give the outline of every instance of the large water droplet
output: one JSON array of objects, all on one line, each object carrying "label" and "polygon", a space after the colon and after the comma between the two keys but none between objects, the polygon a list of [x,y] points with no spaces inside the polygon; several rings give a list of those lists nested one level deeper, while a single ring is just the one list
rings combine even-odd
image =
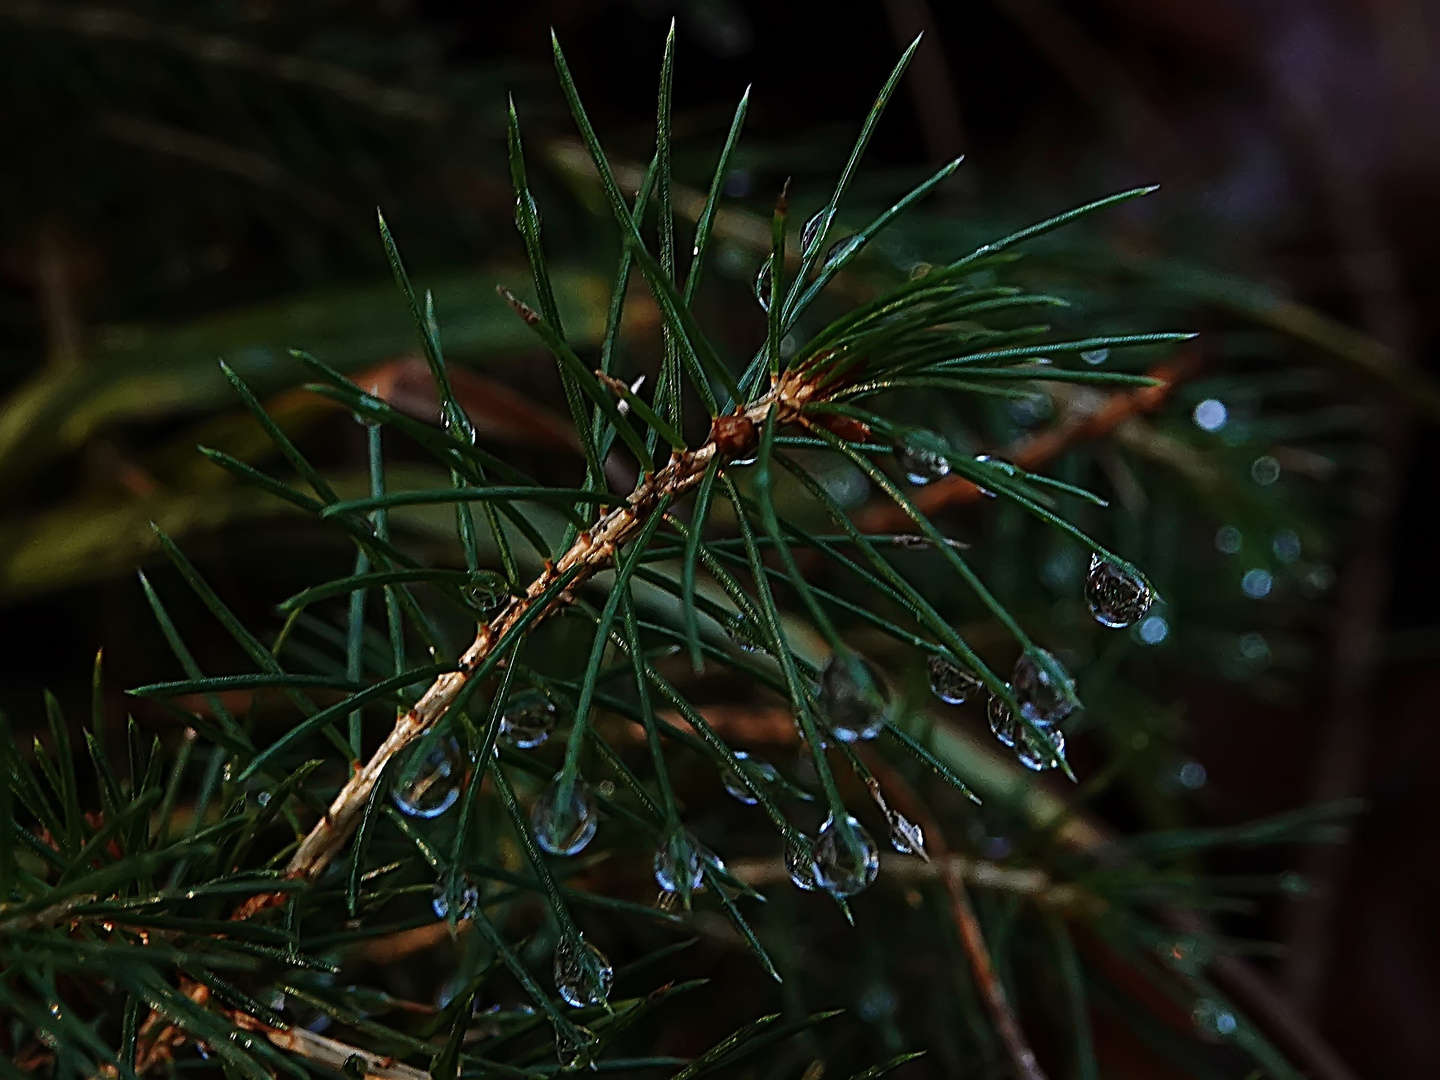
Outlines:
[{"label": "large water droplet", "polygon": [[1042,771],[1058,767],[1064,758],[1065,738],[1059,729],[1045,729],[1042,733],[1023,724],[1018,726],[1014,747],[1017,759],[1022,766],[1033,771]]},{"label": "large water droplet", "polygon": [[1079,354],[1081,359],[1086,363],[1093,366],[1097,366],[1102,364],[1109,358],[1109,349],[1102,347],[1083,351]]},{"label": "large water droplet", "polygon": [[1149,584],[1136,572],[1098,554],[1092,554],[1086,580],[1085,595],[1091,611],[1097,622],[1109,628],[1121,628],[1128,627],[1142,618],[1152,603],[1153,595]]},{"label": "large water droplet", "polygon": [[771,304],[772,278],[771,263],[767,260],[761,266],[754,277],[753,287],[755,295],[762,309],[768,312]]},{"label": "large water droplet", "polygon": [[859,654],[849,651],[832,655],[821,675],[819,701],[823,719],[836,737],[846,742],[874,739],[883,727],[890,702],[889,692],[882,678],[872,665]]},{"label": "large water droplet", "polygon": [[454,737],[445,736],[427,751],[412,757],[403,770],[392,793],[392,799],[401,811],[410,816],[433,819],[448,810],[458,800],[465,763],[458,741]]},{"label": "large water droplet", "polygon": [[[474,912],[479,902],[479,890],[473,883],[466,879],[462,884],[460,902],[456,915],[457,921],[469,918]],[[444,882],[436,883],[433,894],[432,907],[438,920],[446,920],[450,912],[450,902]]]},{"label": "large water droplet", "polygon": [[807,220],[802,230],[801,245],[803,255],[808,256],[824,240],[824,235],[828,230],[827,210],[823,208]]},{"label": "large water droplet", "polygon": [[931,690],[938,699],[949,705],[962,705],[983,687],[981,680],[974,674],[942,655],[937,654],[931,656],[928,662],[929,679]]},{"label": "large water droplet", "polygon": [[655,854],[653,863],[655,879],[662,891],[686,896],[704,885],[704,865],[701,850],[685,830],[677,829],[665,837]]},{"label": "large water droplet", "polygon": [[554,953],[553,975],[557,990],[562,999],[574,1007],[606,1004],[613,980],[613,970],[607,957],[580,934],[577,942],[563,936]]},{"label": "large water droplet", "polygon": [[556,707],[541,691],[527,690],[515,695],[507,702],[500,723],[498,737],[504,744],[520,749],[531,749],[545,742],[556,723]]},{"label": "large water droplet", "polygon": [[751,787],[747,787],[745,781],[731,768],[727,766],[721,771],[720,778],[723,785],[728,794],[746,805],[754,805],[759,801],[750,788],[755,787],[769,786],[779,781],[779,773],[773,766],[761,759],[737,750],[734,754],[739,762]]},{"label": "large water droplet", "polygon": [[790,878],[797,888],[806,891],[814,891],[819,887],[815,863],[815,847],[808,839],[798,834],[787,839],[784,855],[784,861]]},{"label": "large water droplet", "polygon": [[1050,653],[1032,645],[1017,659],[1012,675],[1013,694],[1023,716],[1037,726],[1046,727],[1055,725],[1071,714],[1080,705],[1075,693],[1073,680],[1060,662]]},{"label": "large water droplet", "polygon": [[556,1050],[559,1063],[563,1069],[571,1069],[582,1068],[589,1065],[598,1047],[599,1039],[590,1029],[578,1025],[571,1025],[570,1031],[556,1028]]},{"label": "large water droplet", "polygon": [[843,897],[857,894],[872,884],[878,873],[878,849],[868,833],[853,816],[846,814],[838,824],[832,815],[822,826],[814,846],[815,858],[815,877],[818,884],[834,895]]},{"label": "large water droplet", "polygon": [[827,269],[839,262],[851,256],[864,242],[863,237],[858,234],[842,238],[834,242],[824,256],[821,265]]},{"label": "large water droplet", "polygon": [[537,842],[548,853],[561,856],[573,856],[585,848],[593,837],[598,826],[598,813],[587,784],[580,777],[575,779],[567,800],[563,798],[562,777],[557,775],[542,792],[533,805],[531,818]]},{"label": "large water droplet", "polygon": [[953,452],[948,442],[938,433],[923,429],[914,429],[905,435],[899,446],[901,468],[912,485],[922,486],[947,476],[952,468],[948,456]]},{"label": "large water droplet", "polygon": [[1015,743],[1015,734],[1016,722],[1011,708],[1000,695],[991,692],[987,702],[987,719],[993,735],[1004,745],[1013,747]]}]

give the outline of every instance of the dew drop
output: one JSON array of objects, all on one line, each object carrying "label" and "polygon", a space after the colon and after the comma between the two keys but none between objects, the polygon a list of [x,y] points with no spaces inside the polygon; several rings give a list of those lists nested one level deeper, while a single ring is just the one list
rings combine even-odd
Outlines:
[{"label": "dew drop", "polygon": [[928,662],[929,681],[932,692],[942,702],[949,705],[963,705],[971,696],[979,691],[983,685],[977,676],[943,655],[937,654],[931,656]]},{"label": "dew drop", "polygon": [[[1007,477],[1015,477],[1019,471],[1016,466],[1002,458],[987,454],[980,454],[975,456],[974,461],[992,469]],[[977,484],[977,488],[984,497],[995,498],[995,493],[981,485]]]},{"label": "dew drop", "polygon": [[604,1005],[607,1001],[613,981],[613,970],[607,957],[580,934],[577,942],[563,936],[554,953],[553,974],[556,988],[561,998],[573,1007],[579,1008],[588,1005]]},{"label": "dew drop", "polygon": [[882,678],[873,666],[859,654],[849,651],[832,655],[821,674],[819,700],[822,716],[830,731],[843,742],[852,742],[874,739],[883,728],[890,702],[890,694]]},{"label": "dew drop", "polygon": [[556,707],[541,691],[527,690],[512,697],[507,703],[500,722],[498,737],[506,745],[519,749],[531,749],[544,743],[555,726],[556,720]]},{"label": "dew drop", "polygon": [[887,818],[890,830],[889,837],[892,847],[899,853],[917,856],[928,861],[929,857],[925,847],[923,830],[921,826],[911,821],[901,813],[887,808]]},{"label": "dew drop", "polygon": [[[721,771],[720,779],[727,793],[745,805],[754,805],[759,801],[752,791],[751,787],[767,787],[777,782],[779,778],[778,772],[773,766],[761,759],[737,750],[734,755],[739,761],[745,774],[744,780],[728,765]],[[745,780],[749,781],[750,787],[746,786]]]},{"label": "dew drop", "polygon": [[1003,744],[1012,748],[1015,744],[1015,721],[1012,709],[999,694],[991,692],[987,702],[987,719],[993,735]]},{"label": "dew drop", "polygon": [[1142,618],[1152,603],[1153,593],[1148,583],[1136,572],[1097,554],[1092,554],[1086,581],[1085,594],[1092,614],[1097,622],[1108,628],[1121,628],[1128,627]]},{"label": "dew drop", "polygon": [[878,875],[878,849],[867,831],[853,816],[846,814],[838,825],[832,815],[822,826],[814,846],[815,859],[814,863],[816,883],[834,895],[842,897],[854,895],[869,887]]},{"label": "dew drop", "polygon": [[772,277],[771,264],[768,260],[761,265],[754,278],[753,287],[755,295],[762,309],[768,312],[770,307],[772,286],[771,281]]},{"label": "dew drop", "polygon": [[594,836],[598,825],[598,813],[587,784],[579,777],[575,778],[567,799],[563,799],[561,775],[557,775],[537,798],[532,808],[531,819],[537,842],[549,854],[563,856],[573,856],[585,848]]},{"label": "dew drop", "polygon": [[445,736],[429,750],[411,759],[392,792],[392,799],[402,812],[412,817],[435,818],[447,810],[458,800],[460,784],[464,771],[464,759],[458,742],[453,736]]},{"label": "dew drop", "polygon": [[823,208],[807,220],[802,230],[801,241],[802,254],[807,257],[823,242],[824,235],[828,230],[829,223],[827,209]]},{"label": "dew drop", "polygon": [[1024,767],[1033,771],[1042,771],[1058,767],[1064,757],[1065,741],[1063,733],[1057,729],[1046,729],[1043,733],[1022,725],[1017,732],[1017,738],[1014,748],[1018,762]]},{"label": "dew drop", "polygon": [[1102,365],[1109,357],[1110,349],[1103,347],[1083,351],[1079,354],[1081,359],[1087,364],[1094,366]]},{"label": "dew drop", "polygon": [[559,1063],[563,1069],[580,1068],[590,1064],[599,1042],[598,1037],[587,1028],[577,1025],[571,1025],[568,1031],[556,1029],[556,1052]]},{"label": "dew drop", "polygon": [[1052,726],[1062,721],[1078,707],[1079,703],[1075,693],[1073,680],[1061,663],[1046,650],[1031,645],[1016,661],[1011,680],[1014,697],[1022,715],[1033,724],[1042,727]]},{"label": "dew drop", "polygon": [[784,861],[790,878],[796,887],[804,891],[815,891],[819,886],[815,861],[815,848],[807,837],[796,834],[787,839],[784,855]]},{"label": "dew drop", "polygon": [[840,262],[849,258],[863,245],[864,241],[860,235],[856,234],[848,237],[842,238],[834,242],[826,253],[822,261],[822,267],[828,269]]},{"label": "dew drop", "polygon": [[901,467],[907,479],[912,485],[923,486],[948,475],[951,469],[949,455],[953,452],[948,442],[938,433],[923,429],[914,429],[906,434],[898,447]]},{"label": "dew drop", "polygon": [[539,232],[541,225],[541,218],[536,204],[530,192],[527,191],[516,197],[515,223],[517,228],[523,232],[525,228],[524,221],[527,214],[533,215],[536,231]]},{"label": "dew drop", "polygon": [[679,893],[682,897],[701,888],[704,883],[704,865],[700,849],[685,830],[677,829],[669,834],[662,842],[654,857],[653,866],[655,879],[662,891],[669,893]]},{"label": "dew drop", "polygon": [[[469,918],[474,912],[479,902],[479,892],[477,887],[467,879],[463,882],[459,908],[456,914],[457,921]],[[450,902],[444,882],[439,882],[434,888],[432,906],[437,919],[444,920],[448,918],[450,911]]]}]

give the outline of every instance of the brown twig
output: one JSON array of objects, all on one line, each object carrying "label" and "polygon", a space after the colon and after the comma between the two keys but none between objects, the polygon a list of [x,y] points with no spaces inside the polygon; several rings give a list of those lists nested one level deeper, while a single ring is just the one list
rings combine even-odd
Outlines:
[{"label": "brown twig", "polygon": [[[1034,471],[1076,444],[1100,439],[1110,434],[1135,417],[1155,412],[1164,404],[1176,384],[1189,376],[1198,366],[1198,356],[1192,351],[1181,356],[1176,362],[1157,366],[1148,374],[1161,382],[1156,385],[1110,394],[1099,407],[1089,410],[1072,409],[1062,422],[1016,443],[1001,453],[1006,460],[1027,471]],[[952,475],[913,493],[912,500],[917,509],[930,517],[947,508],[969,504],[982,497],[981,488],[959,475]],[[885,532],[906,528],[911,520],[904,509],[889,503],[871,506],[858,517],[857,524],[862,531]]]}]

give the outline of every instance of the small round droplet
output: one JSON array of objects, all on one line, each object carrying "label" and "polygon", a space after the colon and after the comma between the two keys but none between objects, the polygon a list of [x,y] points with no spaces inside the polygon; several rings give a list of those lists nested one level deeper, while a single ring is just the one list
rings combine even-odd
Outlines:
[{"label": "small round droplet", "polygon": [[560,1065],[564,1070],[582,1068],[590,1064],[599,1042],[598,1038],[590,1029],[577,1025],[571,1025],[570,1030],[566,1031],[556,1028],[556,1053]]},{"label": "small round droplet", "polygon": [[823,718],[832,733],[843,742],[853,742],[875,738],[883,728],[890,702],[889,692],[882,678],[870,663],[857,653],[849,651],[832,655],[821,674],[819,700]]},{"label": "small round droplet", "polygon": [[526,191],[517,197],[516,203],[515,220],[517,228],[523,232],[525,227],[524,223],[527,213],[533,215],[536,231],[539,231],[541,224],[541,218],[536,204],[530,192]]},{"label": "small round droplet", "polygon": [[934,654],[928,661],[929,678],[931,690],[938,699],[948,705],[962,705],[984,685],[976,675],[940,654]]},{"label": "small round droplet", "polygon": [[678,829],[667,836],[655,854],[653,863],[655,879],[662,891],[684,896],[701,888],[704,883],[704,865],[700,848],[684,829]]},{"label": "small round droplet", "polygon": [[1110,349],[1102,347],[1083,351],[1079,354],[1081,359],[1086,363],[1093,366],[1097,366],[1103,364],[1109,357]]},{"label": "small round droplet", "polygon": [[520,749],[530,749],[545,743],[556,722],[556,707],[543,693],[529,689],[514,696],[507,702],[500,723],[498,738],[506,745]]},{"label": "small round droplet", "polygon": [[951,469],[949,455],[953,452],[948,442],[938,433],[923,429],[916,429],[907,433],[900,445],[900,465],[907,479],[912,485],[923,486],[948,475]]},{"label": "small round droplet", "polygon": [[1015,732],[1016,724],[1012,709],[1001,696],[992,692],[987,701],[987,719],[993,735],[1003,744],[1012,748],[1015,744]]},{"label": "small round droplet", "polygon": [[393,801],[402,812],[412,817],[433,818],[445,813],[458,799],[465,763],[458,741],[453,737],[445,736],[428,751],[411,759],[401,774],[392,795]]},{"label": "small round droplet", "polygon": [[1086,598],[1093,616],[1102,625],[1109,628],[1121,628],[1128,627],[1142,618],[1152,603],[1153,593],[1148,583],[1136,572],[1098,554],[1092,554],[1085,586]]},{"label": "small round droplet", "polygon": [[887,817],[890,829],[889,838],[893,848],[901,854],[913,855],[929,861],[924,842],[923,828],[897,811],[888,808]]},{"label": "small round droplet", "polygon": [[573,856],[585,848],[594,836],[598,825],[598,813],[587,784],[577,776],[570,790],[568,800],[564,798],[562,777],[558,774],[542,792],[533,805],[531,819],[537,842],[549,854],[561,856]]},{"label": "small round droplet", "polygon": [[772,278],[771,263],[767,260],[761,265],[754,278],[753,287],[755,295],[762,309],[768,312],[771,304]]},{"label": "small round droplet", "polygon": [[563,936],[554,953],[553,974],[557,992],[569,1005],[579,1008],[588,1005],[605,1005],[613,982],[613,970],[607,957],[580,934],[577,942]]},{"label": "small round droplet", "polygon": [[1011,680],[1014,696],[1022,716],[1037,726],[1048,727],[1060,723],[1080,705],[1075,693],[1073,680],[1060,662],[1051,653],[1031,645],[1016,661]]},{"label": "small round droplet", "polygon": [[879,861],[877,847],[868,833],[853,816],[846,814],[838,826],[832,816],[822,826],[815,844],[815,878],[820,886],[835,895],[843,897],[857,894],[872,884],[878,873]]},{"label": "small round droplet", "polygon": [[787,839],[784,855],[784,861],[790,878],[797,888],[806,891],[813,891],[819,888],[815,863],[815,847],[808,839],[797,834]]},{"label": "small round droplet", "polygon": [[1065,741],[1063,733],[1057,729],[1036,730],[1020,724],[1014,748],[1018,762],[1024,767],[1033,771],[1042,771],[1058,767],[1064,757]]},{"label": "small round droplet", "polygon": [[[733,769],[728,766],[721,771],[720,778],[726,792],[745,805],[754,805],[759,801],[751,789],[755,787],[769,786],[777,782],[779,778],[778,771],[765,760],[737,750],[734,755],[739,761],[745,774],[744,780]],[[750,786],[745,785],[747,779]]]},{"label": "small round droplet", "polygon": [[[479,903],[479,892],[477,887],[467,879],[463,882],[460,899],[460,903],[456,916],[457,921],[468,918],[472,915]],[[436,883],[433,895],[432,907],[438,920],[445,920],[450,914],[450,902],[444,882]]]},{"label": "small round droplet", "polygon": [[827,209],[823,208],[808,219],[802,229],[801,242],[802,254],[808,256],[823,241],[824,235],[828,230],[828,222]]}]

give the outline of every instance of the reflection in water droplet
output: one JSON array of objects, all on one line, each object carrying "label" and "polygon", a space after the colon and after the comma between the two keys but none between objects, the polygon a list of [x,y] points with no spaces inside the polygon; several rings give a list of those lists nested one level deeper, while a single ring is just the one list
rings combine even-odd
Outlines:
[{"label": "reflection in water droplet", "polygon": [[941,701],[950,705],[963,705],[969,697],[977,693],[984,686],[977,676],[943,655],[937,654],[931,656],[928,662],[929,681],[932,692]]},{"label": "reflection in water droplet", "polygon": [[1224,427],[1228,420],[1228,409],[1221,401],[1212,398],[1203,400],[1196,405],[1192,413],[1193,423],[1202,430],[1209,432],[1214,432]]},{"label": "reflection in water droplet", "polygon": [[[457,921],[469,918],[474,912],[479,902],[479,890],[473,883],[466,879],[462,884],[459,909],[456,914]],[[433,894],[432,907],[437,919],[446,920],[450,911],[450,903],[444,882],[436,883]]]},{"label": "reflection in water droplet", "polygon": [[772,287],[772,275],[770,262],[768,260],[761,265],[754,279],[753,288],[756,297],[762,309],[768,312],[770,307]]},{"label": "reflection in water droplet", "polygon": [[834,242],[826,253],[822,261],[822,267],[829,268],[839,262],[852,256],[862,245],[864,241],[859,234],[840,239]]},{"label": "reflection in water droplet", "polygon": [[834,895],[843,897],[857,894],[872,885],[878,873],[878,849],[868,833],[853,816],[846,814],[838,824],[832,816],[822,825],[815,844],[815,878],[818,884]]},{"label": "reflection in water droplet", "polygon": [[1046,727],[1060,723],[1080,705],[1075,695],[1073,680],[1060,662],[1046,650],[1031,645],[1016,661],[1011,680],[1013,695],[1022,715],[1038,726]]},{"label": "reflection in water droplet", "polygon": [[1252,599],[1260,599],[1269,595],[1273,586],[1273,576],[1269,571],[1263,568],[1253,568],[1245,573],[1242,578],[1241,585],[1242,590],[1246,596]]},{"label": "reflection in water droplet", "polygon": [[923,828],[918,824],[911,821],[902,814],[887,807],[887,818],[890,829],[889,838],[893,848],[899,853],[917,856],[928,861],[928,854],[925,847]]},{"label": "reflection in water droplet", "polygon": [[392,799],[401,811],[411,817],[434,818],[445,812],[457,801],[465,763],[458,741],[450,736],[444,736],[428,751],[412,757],[403,770],[392,793]]},{"label": "reflection in water droplet", "polygon": [[518,229],[524,230],[524,219],[527,212],[534,217],[535,228],[538,233],[541,226],[541,220],[537,205],[529,191],[524,191],[516,200],[515,222]]},{"label": "reflection in water droplet", "polygon": [[952,452],[949,443],[938,433],[923,429],[915,429],[906,433],[898,448],[900,452],[900,467],[911,485],[922,486],[946,476],[951,470],[949,456]]},{"label": "reflection in water droplet", "polygon": [[1012,710],[1002,697],[992,692],[987,701],[987,719],[993,735],[1004,745],[1013,747],[1015,743],[1015,721]]},{"label": "reflection in water droplet", "polygon": [[740,762],[750,787],[728,766],[721,771],[720,778],[725,790],[734,798],[747,805],[754,805],[759,801],[750,788],[772,785],[778,781],[779,775],[774,767],[764,760],[744,752],[736,751],[734,755]]},{"label": "reflection in water droplet", "polygon": [[569,937],[563,935],[554,952],[553,975],[558,994],[571,1006],[602,1005],[607,1002],[613,979],[613,970],[607,957],[580,934],[577,948]]},{"label": "reflection in water droplet", "polygon": [[573,856],[585,848],[593,837],[598,825],[598,814],[588,787],[582,778],[576,777],[567,800],[563,798],[562,777],[558,774],[537,798],[532,808],[531,819],[537,842],[548,853],[561,856]]},{"label": "reflection in water droplet", "polygon": [[662,891],[687,895],[703,886],[704,880],[702,856],[698,847],[684,829],[678,829],[664,838],[653,859],[654,878]]},{"label": "reflection in water droplet", "polygon": [[799,888],[805,891],[814,891],[819,887],[815,864],[815,854],[814,847],[808,838],[797,834],[787,839],[784,858],[787,871],[793,883]]},{"label": "reflection in water droplet", "polygon": [[1017,760],[1025,768],[1035,771],[1042,771],[1058,767],[1064,757],[1065,741],[1063,733],[1057,729],[1046,729],[1042,732],[1021,724],[1016,732],[1017,740],[1014,747]]},{"label": "reflection in water droplet", "polygon": [[1109,349],[1103,347],[1084,351],[1079,354],[1081,359],[1086,363],[1093,366],[1097,366],[1102,364],[1109,358]]},{"label": "reflection in water droplet", "polygon": [[807,220],[802,230],[801,241],[802,254],[807,256],[824,240],[824,235],[828,230],[827,210],[823,208]]},{"label": "reflection in water droplet", "polygon": [[599,1042],[598,1037],[587,1028],[577,1025],[571,1025],[569,1032],[556,1027],[556,1052],[559,1063],[563,1069],[582,1068],[590,1064]]},{"label": "reflection in water droplet", "polygon": [[1098,554],[1092,554],[1086,581],[1086,598],[1093,616],[1100,624],[1109,628],[1125,628],[1143,617],[1151,604],[1153,596],[1150,586],[1138,573]]},{"label": "reflection in water droplet", "polygon": [[500,723],[498,737],[504,744],[520,749],[531,749],[545,742],[556,723],[556,707],[541,691],[527,690],[511,697],[506,704]]},{"label": "reflection in water droplet", "polygon": [[853,742],[875,738],[883,727],[890,702],[889,692],[882,678],[873,666],[856,652],[833,654],[821,674],[819,700],[822,719],[837,738],[845,742]]}]

